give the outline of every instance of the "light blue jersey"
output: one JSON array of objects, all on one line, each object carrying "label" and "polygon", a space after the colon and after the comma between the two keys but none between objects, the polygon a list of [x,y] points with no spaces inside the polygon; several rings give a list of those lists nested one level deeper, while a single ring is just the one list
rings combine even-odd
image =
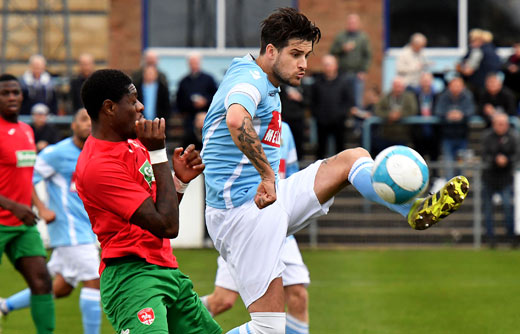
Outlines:
[{"label": "light blue jersey", "polygon": [[56,220],[47,225],[49,234],[51,247],[66,246],[72,246],[80,244],[94,243],[96,239],[91,227],[89,219],[82,202],[76,191],[74,174],[77,160],[81,151],[73,142],[71,138],[67,138],[54,145],[48,146],[38,155],[34,169],[33,183],[35,184],[44,179],[49,199],[49,208],[56,213]]},{"label": "light blue jersey", "polygon": [[278,170],[280,158],[281,126],[281,105],[279,95],[279,89],[271,84],[266,75],[250,55],[241,58],[235,58],[226,73],[213,99],[204,123],[203,132],[203,146],[202,155],[205,166],[206,204],[211,207],[221,209],[237,207],[254,197],[257,188],[261,180],[259,173],[246,157],[233,142],[226,123],[226,114],[229,106],[236,103],[241,105],[252,115],[253,125],[260,139],[267,158],[278,179]]}]

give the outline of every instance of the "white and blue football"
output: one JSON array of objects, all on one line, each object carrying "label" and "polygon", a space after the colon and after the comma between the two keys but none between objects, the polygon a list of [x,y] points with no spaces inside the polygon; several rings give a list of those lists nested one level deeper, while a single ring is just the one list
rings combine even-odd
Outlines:
[{"label": "white and blue football", "polygon": [[379,153],[374,160],[374,165],[372,171],[372,182],[375,192],[384,200],[390,203],[399,204],[405,203],[420,195],[428,187],[429,173],[428,167],[422,156],[414,150],[406,146],[396,145],[387,148]]}]

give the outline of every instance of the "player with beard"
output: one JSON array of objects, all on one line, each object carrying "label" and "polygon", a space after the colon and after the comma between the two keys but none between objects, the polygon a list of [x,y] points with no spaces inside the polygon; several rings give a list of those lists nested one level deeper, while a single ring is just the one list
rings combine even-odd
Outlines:
[{"label": "player with beard", "polygon": [[320,30],[302,14],[291,8],[281,8],[262,21],[260,56],[234,59],[214,96],[204,123],[202,157],[205,164],[206,204],[206,223],[214,245],[228,265],[228,269],[251,316],[251,320],[228,333],[272,334],[285,333],[286,322],[282,273],[285,268],[281,254],[286,237],[305,227],[310,219],[326,214],[337,192],[350,183],[366,198],[386,206],[404,216],[413,229],[425,229],[456,210],[461,204],[468,190],[468,181],[462,176],[452,179],[437,194],[402,205],[393,205],[381,199],[374,191],[371,181],[372,158],[364,148],[347,149],[326,160],[320,160],[286,179],[279,180],[277,173],[280,159],[281,108],[279,94],[279,84],[300,85],[307,68],[307,59],[321,35]]}]

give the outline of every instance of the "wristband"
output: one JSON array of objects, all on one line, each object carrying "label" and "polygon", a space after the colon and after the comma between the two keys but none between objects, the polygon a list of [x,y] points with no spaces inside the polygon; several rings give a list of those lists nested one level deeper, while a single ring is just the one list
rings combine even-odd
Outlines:
[{"label": "wristband", "polygon": [[183,194],[188,186],[189,184],[190,183],[185,183],[178,179],[174,173],[173,175],[173,179],[177,194],[178,193],[179,193]]},{"label": "wristband", "polygon": [[161,149],[152,151],[149,151],[150,158],[150,162],[152,165],[155,164],[166,162],[168,162],[167,154],[166,152],[166,148]]}]

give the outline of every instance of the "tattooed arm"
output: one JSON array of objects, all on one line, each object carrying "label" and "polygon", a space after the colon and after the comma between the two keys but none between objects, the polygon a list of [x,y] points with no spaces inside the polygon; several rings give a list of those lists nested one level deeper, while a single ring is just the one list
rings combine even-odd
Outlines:
[{"label": "tattooed arm", "polygon": [[244,107],[238,104],[232,104],[227,111],[226,122],[232,138],[235,144],[248,158],[259,173],[262,180],[257,190],[255,201],[256,205],[261,209],[275,202],[276,198],[275,185],[275,174],[270,165],[263,149],[259,138],[253,126],[251,116]]}]

